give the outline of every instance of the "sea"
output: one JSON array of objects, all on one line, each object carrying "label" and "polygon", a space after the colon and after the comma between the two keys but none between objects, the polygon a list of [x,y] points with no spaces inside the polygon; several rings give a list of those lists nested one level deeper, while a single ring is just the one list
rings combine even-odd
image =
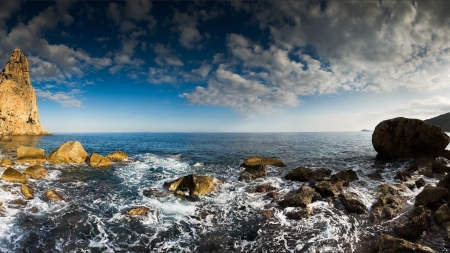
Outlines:
[{"label": "sea", "polygon": [[[49,172],[50,178],[38,180],[29,179],[29,183],[35,190],[36,198],[27,201],[20,193],[20,185],[0,180],[0,201],[5,209],[0,215],[0,252],[368,252],[379,234],[391,231],[388,224],[371,224],[368,212],[361,214],[349,214],[335,198],[331,206],[327,199],[310,204],[313,213],[311,217],[300,220],[287,219],[286,214],[294,208],[281,209],[264,193],[252,193],[255,187],[262,184],[269,184],[276,187],[278,193],[283,194],[296,190],[304,183],[285,180],[284,176],[290,171],[300,166],[331,169],[333,173],[349,169],[356,171],[360,180],[353,181],[345,191],[357,193],[368,208],[376,201],[376,189],[380,183],[395,183],[394,174],[408,165],[410,160],[383,161],[378,158],[371,142],[372,132],[350,132],[346,133],[56,133],[50,136],[15,136],[11,142],[0,142],[0,157],[15,158],[18,145],[42,147],[48,155],[66,141],[79,141],[88,153],[96,152],[103,155],[120,150],[129,154],[129,159],[106,168],[93,168],[83,164],[43,165]],[[190,174],[206,175],[221,179],[224,183],[216,192],[194,199],[166,193],[162,183]],[[267,176],[250,182],[237,181],[242,170],[239,165],[246,159],[253,156],[274,157],[281,159],[288,166],[281,168],[269,166]],[[124,214],[129,208],[144,205],[153,211],[142,217],[130,217]],[[46,202],[43,195],[47,189],[55,190],[65,197],[66,202]],[[441,252],[446,251],[447,243],[444,237],[421,242]],[[382,169],[383,181],[370,180],[366,174]],[[415,188],[404,194],[411,206],[419,190]],[[147,196],[144,191],[154,189],[164,192],[162,196]],[[274,217],[266,218],[261,213],[267,209],[275,209]],[[23,172],[27,165],[13,165],[17,170]],[[427,183],[437,183],[432,179],[426,179]],[[7,168],[0,168],[1,174]]]}]

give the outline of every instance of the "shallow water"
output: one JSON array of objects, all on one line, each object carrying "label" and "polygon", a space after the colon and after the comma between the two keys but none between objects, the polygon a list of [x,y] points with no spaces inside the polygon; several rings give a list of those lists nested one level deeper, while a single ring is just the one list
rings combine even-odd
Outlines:
[{"label": "shallow water", "polygon": [[[337,171],[353,168],[361,180],[352,183],[347,190],[358,194],[369,208],[375,200],[374,191],[380,182],[370,180],[365,175],[382,168],[385,178],[392,178],[398,170],[403,169],[408,161],[387,162],[378,160],[371,144],[371,133],[284,133],[268,134],[228,133],[187,134],[177,133],[89,134],[56,134],[52,136],[32,137],[14,137],[13,142],[0,143],[1,156],[14,157],[18,145],[39,146],[49,153],[66,141],[77,140],[81,142],[88,153],[96,152],[104,155],[117,150],[125,151],[130,155],[129,162],[115,163],[111,168],[95,169],[84,165],[44,166],[51,174],[50,178],[42,180],[29,180],[37,193],[35,199],[26,202],[24,207],[11,203],[18,199],[25,200],[20,193],[20,185],[0,181],[0,200],[5,208],[4,217],[0,217],[0,252],[237,252],[361,252],[386,228],[382,225],[372,226],[368,221],[368,214],[349,214],[338,205],[332,206],[325,201],[319,201],[311,204],[314,215],[307,219],[296,221],[287,219],[285,214],[293,208],[276,210],[275,216],[266,221],[261,214],[264,209],[275,206],[265,194],[251,192],[256,185],[268,183],[278,188],[280,193],[298,189],[302,183],[286,181],[283,175],[299,166],[328,168]],[[168,194],[161,197],[147,197],[142,194],[145,189],[154,188],[163,191],[163,183],[191,173],[213,176],[226,182],[218,191],[195,201]],[[239,182],[239,164],[252,155],[278,157],[288,164],[286,168],[269,167],[267,177],[248,183]],[[135,206],[146,206],[154,210],[143,218],[130,218],[124,215],[125,210]],[[48,189],[53,189],[61,193],[68,201],[57,203],[43,201],[43,193]],[[413,199],[417,193],[417,189],[406,193],[405,198]],[[444,241],[437,248],[445,252],[448,242]],[[27,166],[15,166],[16,170],[23,171]],[[30,207],[37,207],[38,213],[31,212]],[[384,180],[390,184],[394,180]]]}]

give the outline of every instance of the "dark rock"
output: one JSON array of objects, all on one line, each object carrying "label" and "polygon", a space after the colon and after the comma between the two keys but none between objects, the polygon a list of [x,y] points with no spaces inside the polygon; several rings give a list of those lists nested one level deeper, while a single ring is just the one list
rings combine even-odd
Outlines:
[{"label": "dark rock", "polygon": [[434,203],[438,201],[442,198],[447,196],[449,192],[446,188],[441,187],[437,186],[438,187],[429,186],[425,186],[423,190],[416,196],[414,206],[418,206],[421,205],[426,206],[430,204]]},{"label": "dark rock", "polygon": [[368,178],[372,180],[381,180],[383,179],[381,173],[382,171],[380,170],[376,170],[375,172],[368,174],[367,175]]},{"label": "dark rock", "polygon": [[251,165],[246,166],[245,170],[242,172],[238,180],[241,181],[248,182],[258,178],[262,178],[266,176],[267,172],[266,173],[266,168],[264,165],[260,164],[259,165],[255,165],[249,166]]},{"label": "dark rock", "polygon": [[410,239],[415,239],[419,237],[423,232],[427,230],[427,226],[429,222],[431,215],[431,210],[422,206],[416,207],[408,213],[405,221],[401,221],[397,223],[394,227],[394,231],[399,235],[405,238]]},{"label": "dark rock", "polygon": [[438,223],[442,223],[445,222],[450,221],[450,209],[448,205],[446,204],[444,204],[439,207],[434,216],[434,218]]},{"label": "dark rock", "polygon": [[406,252],[413,252],[430,253],[434,253],[435,251],[427,247],[423,246],[419,244],[412,243],[402,239],[383,234],[381,234],[378,238],[374,248],[374,251],[379,253],[383,253]]},{"label": "dark rock", "polygon": [[343,204],[347,211],[355,213],[362,213],[366,211],[366,207],[357,194],[353,193],[340,193],[338,197],[342,204]]},{"label": "dark rock", "polygon": [[264,210],[262,213],[263,216],[268,219],[272,217],[273,217],[273,216],[275,212],[275,210],[271,209],[267,209],[269,210]]},{"label": "dark rock", "polygon": [[348,186],[349,183],[355,180],[357,180],[359,179],[357,175],[353,170],[350,169],[348,170],[341,171],[331,176],[331,183],[336,184],[340,184],[344,186]]},{"label": "dark rock", "polygon": [[439,127],[417,119],[411,119],[401,117],[383,121],[378,124],[375,129],[372,136],[372,143],[374,148],[380,156],[390,158],[413,158],[425,156],[426,157],[438,157],[446,148],[450,141],[450,137]]},{"label": "dark rock", "polygon": [[286,216],[288,219],[299,220],[307,218],[311,216],[312,210],[309,208],[308,207],[304,208],[296,209],[290,212],[286,213]]},{"label": "dark rock", "polygon": [[403,171],[399,171],[394,178],[394,179],[398,179],[403,182],[407,181],[411,179],[411,176],[405,172]]},{"label": "dark rock", "polygon": [[432,165],[430,164],[425,165],[427,166],[419,167],[419,169],[417,171],[419,175],[422,175],[429,178],[433,178],[434,177],[434,173],[432,167]]},{"label": "dark rock", "polygon": [[446,175],[444,176],[446,177],[444,177],[440,180],[436,186],[443,187],[450,191],[450,173]]},{"label": "dark rock", "polygon": [[378,191],[378,198],[376,202],[372,205],[371,220],[376,223],[382,219],[390,219],[394,217],[403,207],[404,203],[406,203],[406,200],[400,197],[400,193],[406,190],[406,187],[400,184],[398,185],[394,185],[380,184]]},{"label": "dark rock", "polygon": [[294,195],[285,197],[282,201],[278,202],[279,205],[284,208],[289,207],[301,207],[305,208],[309,204],[313,202],[318,200],[322,200],[322,198],[320,194],[316,192],[313,188],[303,185]]},{"label": "dark rock", "polygon": [[153,197],[151,196],[160,197],[166,195],[165,193],[160,191],[156,189],[150,188],[152,189],[144,190],[143,191],[143,195],[147,197]]},{"label": "dark rock", "polygon": [[417,188],[421,188],[421,187],[425,186],[426,183],[424,179],[423,178],[419,178],[415,183],[415,186],[416,184]]},{"label": "dark rock", "polygon": [[192,174],[187,176],[179,178],[173,181],[164,183],[163,186],[169,190],[169,191],[176,192],[185,188],[189,191],[189,196],[197,196],[210,193],[216,190],[223,182],[215,178],[207,176],[201,175],[196,175]]},{"label": "dark rock", "polygon": [[341,184],[334,184],[328,181],[323,181],[316,183],[314,186],[315,190],[323,197],[333,197],[338,195],[344,188]]},{"label": "dark rock", "polygon": [[431,166],[434,173],[440,174],[449,173],[450,171],[450,161],[443,157],[437,157],[436,160],[431,163]]},{"label": "dark rock", "polygon": [[263,193],[273,191],[277,189],[277,188],[269,184],[264,184],[256,186],[254,190],[252,191],[258,193]]},{"label": "dark rock", "polygon": [[313,169],[302,167],[298,167],[292,171],[287,174],[286,173],[285,179],[289,180],[298,181],[313,181],[320,180],[331,175],[331,170],[323,168]]}]

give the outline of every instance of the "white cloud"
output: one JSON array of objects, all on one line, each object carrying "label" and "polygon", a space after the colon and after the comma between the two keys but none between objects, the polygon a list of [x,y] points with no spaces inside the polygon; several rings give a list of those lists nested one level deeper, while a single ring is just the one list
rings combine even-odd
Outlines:
[{"label": "white cloud", "polygon": [[200,67],[197,69],[192,70],[191,72],[199,75],[203,78],[207,77],[207,76],[211,70],[212,69],[212,65],[207,64],[206,61],[203,61]]},{"label": "white cloud", "polygon": [[172,74],[168,69],[158,68],[154,68],[150,67],[149,69],[148,76],[148,80],[147,80],[149,83],[158,85],[161,84],[176,84],[178,81],[178,77]]},{"label": "white cloud", "polygon": [[60,104],[65,107],[78,107],[76,108],[82,107],[82,102],[78,99],[73,96],[82,92],[81,91],[77,89],[73,89],[72,91],[67,93],[63,92],[59,92],[53,93],[51,91],[47,90],[36,89],[36,95],[38,98],[47,99],[55,102]]},{"label": "white cloud", "polygon": [[184,66],[183,62],[176,56],[172,54],[172,49],[163,45],[164,44],[156,43],[153,47],[154,51],[157,55],[157,57],[153,60],[160,66],[164,66],[168,65],[175,66],[181,67],[179,66]]}]

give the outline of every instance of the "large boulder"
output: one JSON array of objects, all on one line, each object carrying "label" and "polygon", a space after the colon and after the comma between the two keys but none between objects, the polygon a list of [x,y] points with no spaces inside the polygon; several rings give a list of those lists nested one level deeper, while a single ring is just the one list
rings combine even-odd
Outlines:
[{"label": "large boulder", "polygon": [[296,194],[289,196],[286,197],[282,200],[277,203],[283,208],[290,207],[300,207],[305,208],[311,203],[315,201],[322,200],[322,198],[320,194],[316,192],[313,188],[303,185],[297,192]]},{"label": "large boulder", "polygon": [[433,203],[437,202],[442,198],[448,196],[449,192],[446,188],[438,186],[437,187],[429,186],[425,186],[423,190],[416,196],[414,206],[418,206],[421,205],[426,206]]},{"label": "large boulder", "polygon": [[96,153],[92,153],[88,160],[88,164],[92,167],[106,167],[111,165],[111,160],[107,157],[102,156]]},{"label": "large boulder", "polygon": [[34,179],[39,179],[48,178],[49,176],[49,175],[45,168],[40,165],[35,165],[27,168],[24,172],[24,174]]},{"label": "large boulder", "polygon": [[180,190],[182,191],[189,190],[189,196],[197,196],[210,193],[216,190],[223,182],[215,178],[207,176],[202,175],[198,175],[190,174],[192,175],[185,176],[177,179],[173,181],[164,183],[164,187],[170,191],[176,192]]},{"label": "large boulder", "polygon": [[347,211],[355,213],[361,213],[365,212],[367,208],[363,202],[356,193],[342,193],[338,195],[339,201],[343,204]]},{"label": "large boulder", "polygon": [[374,250],[374,252],[382,253],[411,252],[432,253],[436,252],[435,251],[427,247],[422,245],[409,242],[403,239],[393,237],[389,235],[383,234],[381,234],[378,238],[375,245]]},{"label": "large boulder", "polygon": [[26,163],[33,164],[41,164],[45,162],[46,162],[46,157],[44,149],[32,147],[22,146],[21,146],[17,148],[17,162],[20,164]]},{"label": "large boulder", "polygon": [[285,175],[285,179],[289,180],[298,181],[316,181],[324,178],[325,177],[329,177],[331,174],[331,170],[323,168],[313,169],[303,167],[299,167]]},{"label": "large boulder", "polygon": [[439,223],[447,222],[450,221],[450,209],[448,205],[446,204],[444,204],[439,207],[434,216],[434,219]]},{"label": "large boulder", "polygon": [[238,180],[246,182],[251,181],[255,179],[265,177],[267,173],[266,171],[266,167],[269,166],[283,167],[287,166],[279,159],[275,158],[271,158],[253,156],[253,157],[249,158],[243,162],[240,166],[240,167],[245,169],[244,170],[241,174]]},{"label": "large boulder", "polygon": [[16,183],[22,183],[22,184],[27,182],[27,178],[26,175],[25,175],[10,167],[9,167],[3,173],[1,178],[6,181]]},{"label": "large boulder", "polygon": [[409,212],[402,220],[398,221],[394,228],[395,232],[402,237],[409,239],[415,239],[419,237],[423,232],[427,230],[427,226],[429,222],[431,215],[431,210],[422,206],[418,206]]},{"label": "large boulder", "polygon": [[84,149],[80,142],[76,141],[70,141],[63,144],[50,154],[47,158],[49,162],[53,164],[66,163],[83,163],[87,160],[88,154]]},{"label": "large boulder", "polygon": [[425,156],[434,157],[440,156],[450,142],[450,138],[440,127],[433,125],[421,120],[399,117],[380,122],[376,127],[372,137],[372,143],[374,148],[380,156],[390,158],[413,158]]},{"label": "large boulder", "polygon": [[122,151],[116,151],[107,155],[106,157],[110,159],[111,162],[120,162],[124,160],[128,159],[128,154]]}]

